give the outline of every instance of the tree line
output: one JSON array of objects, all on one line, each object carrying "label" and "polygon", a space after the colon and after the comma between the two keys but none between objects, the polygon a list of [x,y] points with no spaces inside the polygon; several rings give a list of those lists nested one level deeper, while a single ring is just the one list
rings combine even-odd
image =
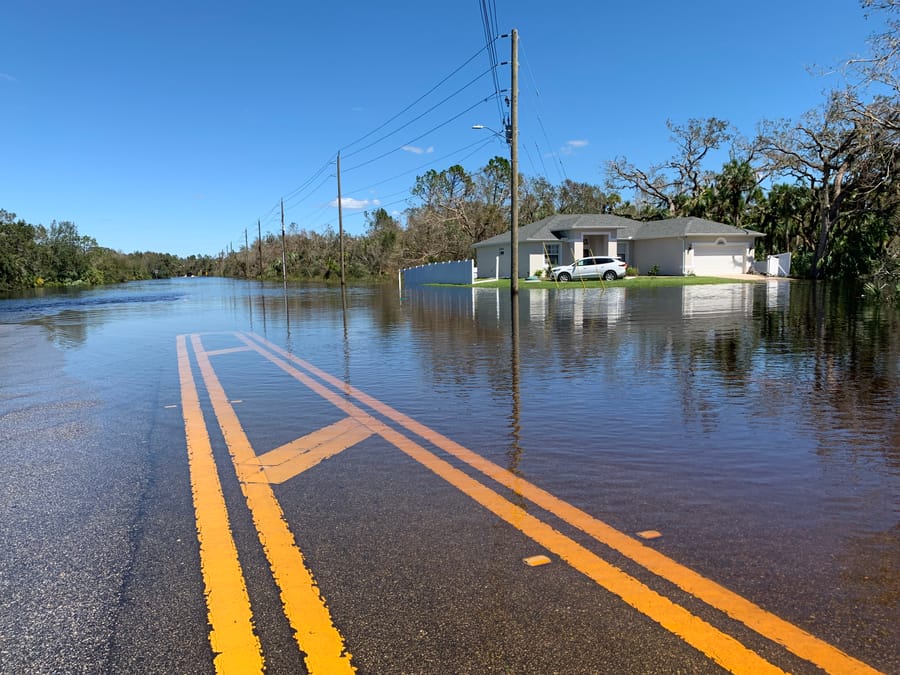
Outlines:
[{"label": "tree line", "polygon": [[[620,156],[604,163],[602,184],[565,180],[555,185],[542,176],[519,178],[519,223],[524,225],[554,214],[609,213],[648,222],[681,215],[701,217],[764,233],[757,243],[757,260],[774,253],[791,252],[793,273],[818,279],[863,279],[872,294],[900,295],[900,86],[897,73],[900,62],[900,0],[862,0],[863,9],[887,13],[887,31],[870,38],[871,54],[847,63],[845,74],[850,85],[829,93],[821,104],[797,120],[762,120],[752,138],[743,136],[726,121],[714,117],[667,123],[672,147],[671,157],[642,168]],[[99,247],[93,239],[80,236],[72,222],[52,223],[49,229],[16,221],[14,215],[0,210],[0,289],[47,283],[104,283],[156,276],[207,274],[266,279],[335,280],[339,277],[341,240],[331,224],[318,232],[292,222],[284,235],[269,233],[237,250],[184,259],[157,253],[124,254]],[[509,230],[511,200],[510,161],[498,156],[473,173],[458,164],[418,176],[410,190],[410,206],[395,216],[381,208],[367,213],[364,234],[343,236],[344,264],[349,279],[377,279],[395,275],[398,269],[427,263],[471,258],[474,243]],[[728,158],[720,168],[710,167],[711,157],[726,153]]]},{"label": "tree line", "polygon": [[209,256],[192,256],[181,258],[172,254],[149,252],[136,252],[125,254],[99,245],[94,238],[80,234],[75,224],[69,221],[53,222],[47,227],[28,223],[11,212],[0,209],[0,291],[46,286],[81,285],[96,285],[175,276],[215,274],[217,267],[216,260]]}]

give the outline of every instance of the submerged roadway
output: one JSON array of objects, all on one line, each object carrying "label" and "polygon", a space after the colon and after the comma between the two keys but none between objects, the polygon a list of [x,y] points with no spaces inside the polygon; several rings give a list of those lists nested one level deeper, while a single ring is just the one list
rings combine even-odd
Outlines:
[{"label": "submerged roadway", "polygon": [[[631,673],[898,672],[897,654],[881,653],[875,665],[859,657],[860,644],[834,644],[780,617],[786,606],[761,606],[667,555],[659,532],[624,532],[415,420],[252,333],[183,334],[156,354],[171,365],[117,399],[61,374],[60,356],[28,327],[2,328],[5,354],[21,355],[3,365],[0,430],[5,475],[0,515],[0,673],[447,673]],[[272,424],[282,391],[292,389],[290,423]]]}]

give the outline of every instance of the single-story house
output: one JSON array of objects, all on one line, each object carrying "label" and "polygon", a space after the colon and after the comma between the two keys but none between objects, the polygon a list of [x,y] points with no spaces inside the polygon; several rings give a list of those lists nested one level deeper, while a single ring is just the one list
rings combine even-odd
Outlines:
[{"label": "single-story house", "polygon": [[[558,214],[518,228],[519,277],[527,277],[546,267],[567,264],[586,256],[619,256],[646,275],[655,265],[660,275],[679,276],[693,274],[705,276],[720,274],[740,274],[750,272],[756,238],[765,236],[761,233],[695,217],[682,217],[656,221],[642,222],[607,214],[591,214],[567,215]],[[508,232],[474,244],[478,277],[510,277],[510,236]]]}]

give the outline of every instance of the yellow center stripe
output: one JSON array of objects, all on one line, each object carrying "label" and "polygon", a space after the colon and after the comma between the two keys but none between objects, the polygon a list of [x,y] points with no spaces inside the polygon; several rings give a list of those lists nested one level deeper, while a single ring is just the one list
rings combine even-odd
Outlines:
[{"label": "yellow center stripe", "polygon": [[275,580],[279,587],[285,615],[294,631],[294,636],[301,650],[305,652],[305,664],[310,675],[335,675],[355,672],[340,634],[332,623],[330,614],[289,528],[279,504],[269,484],[259,481],[259,462],[202,346],[199,336],[193,335],[192,343],[204,382],[232,458],[236,473]]},{"label": "yellow center stripe", "polygon": [[253,629],[251,607],[229,522],[225,503],[190,364],[184,336],[177,336],[177,358],[182,397],[182,405],[199,544],[201,568],[205,586],[209,622],[211,627],[209,637],[217,673],[251,674],[264,672],[264,661],[259,640]]}]

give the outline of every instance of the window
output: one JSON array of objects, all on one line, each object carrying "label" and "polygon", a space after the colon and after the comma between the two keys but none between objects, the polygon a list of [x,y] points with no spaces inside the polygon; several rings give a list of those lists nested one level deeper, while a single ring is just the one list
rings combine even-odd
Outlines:
[{"label": "window", "polygon": [[552,266],[559,266],[559,260],[560,244],[547,244],[545,247],[545,257],[548,264]]}]

